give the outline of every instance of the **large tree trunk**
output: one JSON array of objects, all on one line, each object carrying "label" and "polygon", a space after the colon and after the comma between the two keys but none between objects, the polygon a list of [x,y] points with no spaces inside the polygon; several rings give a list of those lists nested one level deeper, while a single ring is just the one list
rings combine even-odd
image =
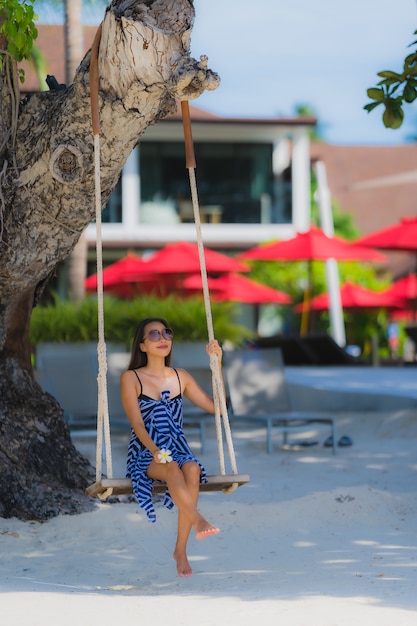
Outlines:
[{"label": "large tree trunk", "polygon": [[[1,188],[0,207],[0,433],[0,516],[44,519],[59,512],[68,513],[84,510],[91,503],[83,495],[83,488],[91,480],[92,468],[74,449],[60,408],[51,396],[44,393],[34,379],[31,367],[28,333],[31,310],[49,277],[57,265],[71,252],[87,224],[94,219],[94,143],[91,123],[89,69],[92,55],[89,51],[79,67],[73,84],[65,90],[35,94],[27,103],[16,108],[17,80],[11,62],[4,63],[0,77],[1,102],[0,171]],[[189,43],[194,13],[192,0],[113,0],[103,19],[98,61],[99,75],[99,104],[101,131],[101,183],[103,208],[116,184],[125,161],[148,125],[153,124],[175,110],[175,99],[191,99],[218,85],[218,76],[207,69],[204,57],[198,62],[189,57]]]}]

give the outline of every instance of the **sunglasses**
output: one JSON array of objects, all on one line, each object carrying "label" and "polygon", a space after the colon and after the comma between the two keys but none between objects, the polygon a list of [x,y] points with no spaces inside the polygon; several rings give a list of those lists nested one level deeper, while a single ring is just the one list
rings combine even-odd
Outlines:
[{"label": "sunglasses", "polygon": [[166,340],[173,340],[174,334],[173,330],[168,328],[165,328],[160,331],[156,329],[150,330],[148,334],[144,339],[148,338],[150,341],[155,342],[159,341],[162,338]]}]

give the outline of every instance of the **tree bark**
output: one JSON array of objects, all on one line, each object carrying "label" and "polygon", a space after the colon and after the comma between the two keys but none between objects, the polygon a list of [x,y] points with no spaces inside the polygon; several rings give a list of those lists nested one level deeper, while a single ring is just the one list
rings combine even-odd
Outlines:
[{"label": "tree bark", "polygon": [[[25,105],[19,101],[17,77],[13,63],[3,63],[0,79],[1,102],[0,171],[0,447],[0,516],[15,516],[25,519],[44,519],[59,513],[72,513],[88,509],[92,504],[83,494],[83,489],[92,478],[92,468],[73,447],[62,411],[54,399],[43,391],[34,379],[30,361],[29,332],[30,313],[46,283],[58,264],[71,252],[85,228],[94,218],[94,139],[91,126],[90,83],[89,73],[91,54],[89,50],[78,69],[73,84],[65,90],[34,94]],[[177,99],[193,99],[207,89],[217,88],[219,76],[207,69],[207,58],[191,59],[189,45],[194,13],[192,0],[113,0],[104,17],[98,58],[101,159],[101,203],[104,207],[119,177],[124,163],[147,127],[174,111]]]}]

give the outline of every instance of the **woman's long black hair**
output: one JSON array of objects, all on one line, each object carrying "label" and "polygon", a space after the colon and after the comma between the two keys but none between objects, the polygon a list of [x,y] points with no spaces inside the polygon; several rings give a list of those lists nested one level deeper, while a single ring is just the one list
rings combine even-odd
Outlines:
[{"label": "woman's long black hair", "polygon": [[[166,328],[170,327],[165,319],[157,317],[153,317],[151,318],[146,318],[140,322],[136,330],[132,344],[131,355],[128,370],[131,370],[143,367],[147,365],[147,354],[140,349],[140,345],[144,340],[146,327],[149,323],[158,322],[162,324]],[[170,366],[171,358],[172,348],[170,352],[165,358],[165,366]]]}]

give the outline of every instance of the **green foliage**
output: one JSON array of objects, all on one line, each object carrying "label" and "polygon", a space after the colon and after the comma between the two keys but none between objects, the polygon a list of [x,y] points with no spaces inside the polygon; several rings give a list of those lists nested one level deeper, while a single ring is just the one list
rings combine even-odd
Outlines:
[{"label": "green foliage", "polygon": [[[295,112],[297,116],[302,117],[309,117],[316,118],[318,117],[314,107],[306,103],[300,103],[295,106]],[[323,141],[323,137],[320,125],[319,123],[316,127],[310,129],[308,133],[310,141],[318,142]]]},{"label": "green foliage", "polygon": [[[306,262],[252,261],[251,278],[287,293],[292,297],[293,306],[285,307],[285,324],[288,329],[298,332],[301,325],[301,315],[294,312],[293,307],[304,300],[305,292],[308,285],[309,264]],[[387,315],[376,310],[361,311],[344,311],[345,324],[348,344],[359,345],[365,353],[371,336],[375,334],[380,334],[380,346],[384,341],[384,332],[387,322]],[[363,286],[370,289],[380,290],[390,285],[389,276],[379,276],[373,265],[356,262],[338,262],[340,284],[349,281]],[[313,261],[310,265],[312,280],[313,297],[327,290],[325,267],[325,263],[320,261]],[[317,332],[329,332],[330,324],[328,312],[311,312],[311,330]]]},{"label": "green foliage", "polygon": [[[403,122],[404,116],[403,103],[413,103],[417,97],[417,48],[405,58],[402,72],[400,73],[389,70],[385,70],[378,73],[382,80],[378,82],[376,87],[368,88],[367,93],[368,97],[374,101],[364,106],[364,109],[370,112],[380,105],[384,107],[383,117],[382,117],[385,127],[395,129],[399,128]],[[409,46],[417,46],[417,41],[413,41]],[[413,35],[417,35],[417,31],[414,31]]]},{"label": "green foliage", "polygon": [[[177,341],[207,340],[207,327],[204,304],[201,298],[193,298],[181,299],[175,296],[159,299],[153,296],[148,296],[128,301],[106,296],[104,302],[105,334],[106,340],[123,343],[129,348],[137,326],[141,319],[154,316],[166,318],[174,330]],[[36,307],[31,315],[30,338],[32,345],[44,342],[76,342],[97,340],[97,301],[93,298],[86,298],[79,305],[55,297],[54,303],[44,307]],[[212,313],[215,335],[219,341],[228,340],[237,345],[251,337],[251,333],[245,328],[237,326],[233,323],[234,315],[234,304],[212,302]]]},{"label": "green foliage", "polygon": [[[295,304],[302,302],[308,283],[308,263],[304,261],[252,261],[251,266],[251,278],[275,288],[290,294]],[[391,284],[387,277],[379,277],[372,265],[352,261],[338,263],[340,282],[350,281],[371,289],[381,289]],[[325,263],[321,261],[314,261],[310,263],[313,280],[313,296],[326,291]]]},{"label": "green foliage", "polygon": [[[359,237],[360,234],[354,223],[352,214],[348,213],[342,212],[338,204],[332,199],[331,208],[335,234],[338,236],[348,240],[353,240]],[[311,219],[312,223],[318,226],[320,225],[319,212],[318,204],[316,199],[317,195],[317,178],[314,168],[311,172],[310,199],[311,209]]]},{"label": "green foliage", "polygon": [[29,61],[35,72],[39,83],[40,91],[46,91],[49,89],[45,78],[48,74],[48,70],[46,60],[42,52],[34,45],[30,54]]},{"label": "green foliage", "polygon": [[[0,24],[0,33],[5,39],[7,43],[7,50],[14,59],[18,62],[30,57],[34,41],[38,34],[37,30],[34,23],[38,18],[33,8],[34,0],[3,0],[1,10],[1,15],[6,18]],[[24,77],[24,73],[22,69],[20,72],[20,78],[23,83]]]},{"label": "green foliage", "polygon": [[337,202],[333,201],[332,204],[332,211],[333,215],[334,227],[335,234],[348,240],[352,240],[356,239],[361,235],[354,222],[352,214],[348,213],[342,212]]}]

